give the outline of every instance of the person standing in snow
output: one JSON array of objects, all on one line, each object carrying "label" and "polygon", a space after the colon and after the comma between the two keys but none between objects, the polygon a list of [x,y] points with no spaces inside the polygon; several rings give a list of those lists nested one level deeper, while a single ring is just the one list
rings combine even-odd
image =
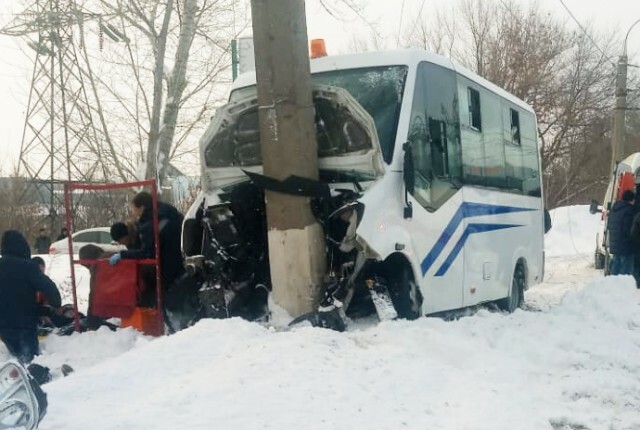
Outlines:
[{"label": "person standing in snow", "polygon": [[[630,233],[631,233],[631,238],[633,242],[635,247],[634,262],[634,268],[633,275],[636,281],[636,286],[640,289],[640,199],[635,199],[635,203],[634,207],[635,213]],[[640,195],[640,183],[636,183],[636,195]]]},{"label": "person standing in snow", "polygon": [[37,327],[39,320],[36,293],[41,292],[52,307],[58,309],[61,305],[61,297],[55,284],[40,269],[37,262],[31,261],[31,255],[28,243],[19,231],[9,230],[3,234],[0,245],[1,256],[0,261],[0,336],[10,353],[23,363],[29,363],[39,352],[39,346],[37,334]]},{"label": "person standing in snow", "polygon": [[61,230],[61,232],[56,239],[56,241],[62,240],[68,237],[68,232],[66,228],[64,226]]},{"label": "person standing in snow", "polygon": [[622,199],[615,202],[609,213],[607,226],[608,230],[609,245],[609,249],[612,255],[610,266],[610,275],[633,275],[634,271],[634,260],[636,252],[636,246],[632,239],[631,230],[635,214],[634,205],[635,196],[634,192],[630,190],[626,190],[622,195]]},{"label": "person standing in snow", "polygon": [[[180,241],[183,216],[174,206],[163,202],[158,202],[159,242],[161,274],[161,278],[163,289],[168,289],[178,277],[184,273],[184,267]],[[132,214],[138,219],[137,225],[139,248],[125,250],[111,256],[110,263],[115,266],[121,259],[143,259],[154,258],[153,199],[150,193],[142,191],[133,198],[131,204]]]},{"label": "person standing in snow", "polygon": [[47,236],[44,228],[39,229],[39,235],[36,239],[34,244],[34,248],[37,254],[46,254],[49,252],[49,248],[51,244],[51,239]]}]

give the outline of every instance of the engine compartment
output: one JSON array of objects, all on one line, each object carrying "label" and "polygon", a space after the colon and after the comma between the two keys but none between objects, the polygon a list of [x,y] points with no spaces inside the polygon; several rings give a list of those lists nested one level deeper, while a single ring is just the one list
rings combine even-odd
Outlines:
[{"label": "engine compartment", "polygon": [[[268,317],[267,300],[268,294],[271,290],[266,215],[263,190],[249,180],[232,187],[228,192],[219,195],[220,203],[206,207],[204,199],[194,217],[185,221],[183,234],[184,239],[185,262],[189,276],[199,285],[197,294],[200,303],[197,318],[225,318],[238,316],[251,320],[259,320]],[[327,270],[320,309],[325,311],[341,307],[351,317],[361,316],[376,312],[366,288],[353,288],[358,283],[354,275],[356,271],[365,273],[363,264],[357,265],[358,259],[365,260],[357,240],[356,229],[365,207],[357,201],[360,193],[352,189],[340,188],[331,191],[328,198],[311,199],[312,209],[318,221],[324,228],[327,259]],[[360,188],[359,184],[354,184],[353,188]],[[366,286],[363,280],[359,286]]]},{"label": "engine compartment", "polygon": [[253,94],[219,108],[201,140],[201,160],[203,168],[202,193],[187,215],[183,227],[183,246],[186,267],[197,295],[195,318],[222,318],[238,316],[252,320],[268,318],[267,296],[271,290],[265,197],[265,190],[308,197],[315,217],[324,230],[327,266],[318,311],[305,319],[316,325],[344,329],[349,316],[377,313],[379,318],[388,319],[398,317],[387,284],[387,268],[357,235],[357,228],[365,210],[360,200],[368,186],[384,175],[385,169],[374,121],[365,109],[343,88],[315,85],[313,89],[314,115],[318,153],[319,179],[314,180],[292,176],[282,181],[262,175],[257,97]]}]

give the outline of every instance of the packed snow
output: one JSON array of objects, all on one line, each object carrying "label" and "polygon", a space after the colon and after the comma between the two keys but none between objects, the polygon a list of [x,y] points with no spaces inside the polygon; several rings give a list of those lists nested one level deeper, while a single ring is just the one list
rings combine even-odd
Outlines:
[{"label": "packed snow", "polygon": [[177,334],[155,339],[141,335],[130,329],[111,332],[105,329],[68,337],[49,337],[43,343],[44,354],[36,360],[54,368],[65,362],[77,369],[75,373],[44,386],[49,396],[49,410],[40,428],[48,430],[155,429],[346,429],[539,430],[640,430],[640,296],[632,277],[605,277],[593,268],[592,257],[599,217],[589,215],[586,206],[576,206],[552,212],[554,228],[546,237],[546,281],[527,291],[525,308],[510,315],[483,309],[452,322],[435,318],[356,325],[345,333],[307,327],[283,331],[240,320],[206,320]]}]

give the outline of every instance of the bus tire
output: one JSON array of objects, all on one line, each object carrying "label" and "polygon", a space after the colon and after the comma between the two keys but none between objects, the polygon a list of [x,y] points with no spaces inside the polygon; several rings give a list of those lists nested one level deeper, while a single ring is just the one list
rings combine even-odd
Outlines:
[{"label": "bus tire", "polygon": [[391,299],[396,310],[399,318],[414,320],[422,316],[422,307],[423,299],[418,285],[414,279],[413,274],[408,266],[404,265],[400,271],[395,276],[391,277],[389,288]]},{"label": "bus tire", "polygon": [[611,256],[607,251],[606,254],[604,256],[604,265],[603,269],[604,271],[604,276],[609,276],[611,273],[610,265],[611,261]]},{"label": "bus tire", "polygon": [[515,268],[510,291],[509,296],[497,302],[498,307],[502,310],[511,313],[522,306],[524,302],[524,292],[526,284],[526,275],[523,263],[518,262]]},{"label": "bus tire", "polygon": [[605,255],[604,255],[597,250],[596,249],[595,254],[594,263],[595,269],[600,270],[604,269],[605,267]]}]

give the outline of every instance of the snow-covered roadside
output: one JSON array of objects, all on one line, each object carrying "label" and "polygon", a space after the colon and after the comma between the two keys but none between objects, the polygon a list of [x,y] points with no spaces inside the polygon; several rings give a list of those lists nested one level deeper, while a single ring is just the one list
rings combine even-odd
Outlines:
[{"label": "snow-covered roadside", "polygon": [[548,310],[551,305],[558,304],[566,293],[581,290],[591,279],[603,277],[602,271],[595,270],[593,254],[595,247],[595,240],[600,221],[600,216],[590,214],[587,205],[578,205],[555,209],[551,211],[551,215],[553,227],[545,237],[545,267],[544,282],[534,286],[525,294],[526,302],[526,308],[532,310]]},{"label": "snow-covered roadside", "polygon": [[603,273],[593,268],[593,259],[586,255],[571,255],[560,257],[546,257],[546,265],[544,282],[534,286],[525,293],[525,299],[526,309],[537,311],[547,311],[553,305],[557,305],[566,293],[579,291],[584,288],[587,283],[596,279],[603,278]]},{"label": "snow-covered roadside", "polygon": [[563,207],[551,210],[552,228],[545,236],[545,246],[546,256],[549,257],[584,255],[588,255],[592,262],[596,241],[596,236],[601,218],[600,214],[589,214],[589,206],[585,205],[571,206]]},{"label": "snow-covered roadside", "polygon": [[596,430],[640,429],[640,323],[639,294],[631,277],[596,279],[580,291],[567,293],[559,305],[551,305],[547,312],[516,311],[512,316],[480,310],[476,315],[451,322],[428,317],[414,322],[396,321],[349,333],[303,327],[289,332],[277,332],[240,320],[208,320],[178,334],[153,341],[48,385],[51,407],[41,429],[209,429],[214,428],[251,429],[278,429],[300,427],[318,429],[471,429],[475,430],[577,428]]}]

